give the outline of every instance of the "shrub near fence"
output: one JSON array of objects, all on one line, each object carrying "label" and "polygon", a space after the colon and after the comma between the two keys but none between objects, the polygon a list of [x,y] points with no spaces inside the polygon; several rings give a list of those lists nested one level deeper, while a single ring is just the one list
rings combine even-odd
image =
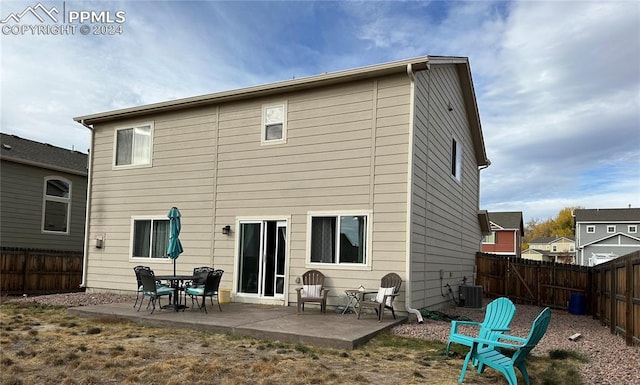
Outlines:
[{"label": "shrub near fence", "polygon": [[558,309],[569,310],[572,294],[584,296],[584,310],[586,314],[591,314],[603,324],[609,326],[612,334],[619,334],[624,336],[627,345],[640,345],[640,252],[635,252],[611,261],[592,267],[527,260],[482,253],[478,253],[476,257],[477,276],[476,285],[482,286],[484,295],[491,297],[508,296],[513,302],[541,306],[547,306]]},{"label": "shrub near fence", "polygon": [[0,285],[2,295],[44,294],[83,291],[80,287],[82,276],[83,252],[14,248],[1,248],[0,253]]}]

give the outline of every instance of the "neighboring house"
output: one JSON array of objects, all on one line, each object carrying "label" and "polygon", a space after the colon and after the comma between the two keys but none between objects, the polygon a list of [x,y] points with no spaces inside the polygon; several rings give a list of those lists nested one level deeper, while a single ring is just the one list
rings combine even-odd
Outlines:
[{"label": "neighboring house", "polygon": [[468,60],[464,58],[431,56],[224,92],[73,118],[91,130],[90,191],[85,285],[90,290],[134,291],[136,286],[132,267],[143,263],[162,273],[172,272],[172,261],[166,258],[167,211],[174,205],[181,211],[183,253],[177,260],[177,273],[190,273],[195,266],[214,266],[225,271],[220,288],[232,290],[233,301],[288,305],[295,302],[302,273],[315,268],[326,274],[325,284],[330,290],[328,304],[334,306],[346,302],[344,290],[361,286],[377,290],[383,274],[396,272],[404,279],[397,308],[435,306],[448,300],[441,295],[440,269],[452,284],[473,276],[476,253],[488,222],[478,210],[480,169],[488,166]]},{"label": "neighboring house", "polygon": [[529,244],[529,249],[522,252],[522,258],[550,262],[571,264],[575,262],[575,240],[571,237],[540,237],[532,240]]},{"label": "neighboring house", "polygon": [[41,249],[67,251],[82,251],[84,243],[87,185],[87,155],[76,151],[65,149],[2,133],[0,137],[1,142],[0,155],[1,166],[0,179],[0,247],[8,248]]},{"label": "neighboring house", "polygon": [[586,266],[591,266],[640,250],[640,208],[620,208],[618,209],[575,209],[574,214],[577,257],[577,263]]},{"label": "neighboring house", "polygon": [[521,258],[521,240],[524,235],[524,228],[522,212],[488,212],[491,233],[483,237],[482,244],[482,252],[505,256]]}]

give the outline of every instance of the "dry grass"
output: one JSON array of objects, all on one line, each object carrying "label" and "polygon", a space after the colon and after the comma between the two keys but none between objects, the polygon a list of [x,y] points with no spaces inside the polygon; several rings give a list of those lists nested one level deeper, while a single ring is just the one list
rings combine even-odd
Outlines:
[{"label": "dry grass", "polygon": [[[173,330],[146,326],[127,321],[70,317],[64,309],[31,304],[6,303],[0,306],[0,346],[2,350],[0,362],[0,384],[181,384],[262,385],[285,384],[456,384],[462,364],[462,350],[450,358],[444,357],[444,345],[383,334],[361,348],[353,351],[336,350],[185,330]],[[576,384],[575,363],[570,359],[562,361],[536,358],[530,361],[529,367],[533,385]],[[468,370],[465,384],[506,384],[505,378],[488,368],[482,376]]]}]

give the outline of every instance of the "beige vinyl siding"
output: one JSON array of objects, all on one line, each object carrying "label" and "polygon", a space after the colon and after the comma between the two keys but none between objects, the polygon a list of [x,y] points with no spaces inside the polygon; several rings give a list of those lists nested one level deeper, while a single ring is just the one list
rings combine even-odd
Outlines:
[{"label": "beige vinyl siding", "polygon": [[[449,283],[455,290],[464,276],[472,283],[475,254],[478,250],[481,237],[477,218],[478,200],[478,175],[470,132],[457,73],[453,65],[435,66],[430,70],[418,72],[416,76],[416,106],[414,148],[414,164],[411,223],[412,227],[411,241],[412,297],[413,307],[438,306],[451,298],[441,296],[448,291],[440,286]],[[453,137],[463,148],[462,179],[458,182],[451,174],[451,147]],[[445,280],[440,281],[439,272],[442,268]],[[454,111],[448,111],[449,102]]]},{"label": "beige vinyl siding", "polygon": [[[218,166],[216,188],[216,228],[228,224],[234,225],[237,217],[259,219],[263,217],[289,219],[289,241],[288,292],[290,302],[295,302],[295,279],[307,270],[307,213],[312,212],[341,212],[347,210],[359,212],[373,212],[369,219],[373,241],[369,256],[372,260],[371,270],[321,269],[327,277],[327,285],[331,288],[329,304],[339,305],[345,289],[362,285],[377,289],[381,276],[391,269],[402,274],[404,270],[404,226],[395,224],[406,219],[406,184],[408,101],[408,80],[406,76],[397,76],[376,81],[368,80],[287,94],[272,98],[248,101],[220,106]],[[260,146],[261,109],[263,104],[287,102],[287,144]],[[230,271],[236,270],[233,265],[235,237],[215,243],[215,265],[226,265]],[[395,135],[406,136],[399,140]],[[358,282],[353,281],[357,273]]]},{"label": "beige vinyl siding", "polygon": [[[132,216],[165,217],[172,206],[178,207],[182,215],[182,230],[180,239],[186,251],[177,259],[177,273],[190,273],[194,266],[211,265],[214,176],[216,107],[188,110],[96,126],[93,131],[94,137],[93,166],[94,176],[92,182],[89,239],[89,265],[87,283],[90,288],[116,290],[134,290],[136,285],[132,268],[139,264],[150,266],[158,274],[173,272],[173,266],[170,260],[130,259]],[[114,129],[139,123],[151,121],[154,125],[153,134],[152,167],[125,169],[113,169]],[[96,237],[104,237],[104,246],[101,250],[94,247]]]},{"label": "beige vinyl siding", "polygon": [[[3,160],[0,187],[0,207],[2,220],[0,223],[1,247],[32,248],[54,250],[83,251],[86,202],[86,193],[87,177]],[[68,220],[69,234],[62,234],[42,233],[43,200],[45,177],[63,178],[71,183],[70,216]]]}]

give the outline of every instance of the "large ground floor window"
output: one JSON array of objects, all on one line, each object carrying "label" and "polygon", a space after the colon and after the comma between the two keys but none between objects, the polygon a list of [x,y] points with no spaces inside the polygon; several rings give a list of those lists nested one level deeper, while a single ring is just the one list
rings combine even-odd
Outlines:
[{"label": "large ground floor window", "polygon": [[367,264],[367,237],[368,215],[312,215],[310,217],[310,263],[316,263],[339,264]]},{"label": "large ground floor window", "polygon": [[144,218],[146,219],[134,218],[132,228],[132,257],[137,258],[166,258],[169,239],[169,219],[160,219]]}]

